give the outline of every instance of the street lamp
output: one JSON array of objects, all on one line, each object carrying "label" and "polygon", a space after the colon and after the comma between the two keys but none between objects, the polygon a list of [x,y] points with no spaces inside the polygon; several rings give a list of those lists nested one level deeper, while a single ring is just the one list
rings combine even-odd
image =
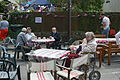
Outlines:
[{"label": "street lamp", "polygon": [[71,12],[72,4],[71,0],[68,0],[68,34],[69,40],[71,37]]}]

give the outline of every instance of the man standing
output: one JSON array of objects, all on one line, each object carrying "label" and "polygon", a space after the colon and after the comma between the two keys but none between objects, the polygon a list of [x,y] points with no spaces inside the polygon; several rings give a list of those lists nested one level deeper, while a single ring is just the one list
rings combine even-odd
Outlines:
[{"label": "man standing", "polygon": [[6,19],[6,16],[3,16],[2,19],[4,20],[0,21],[0,39],[4,40],[7,36],[8,35],[8,31],[9,23]]},{"label": "man standing", "polygon": [[108,37],[110,29],[110,19],[103,14],[105,13],[101,13],[100,15],[100,19],[102,19],[102,26],[103,30],[102,34],[105,35],[107,36],[105,37]]},{"label": "man standing", "polygon": [[61,33],[57,32],[56,27],[52,27],[52,33],[49,34],[49,37],[50,39],[53,38],[55,39],[55,43],[54,41],[50,46],[55,49],[57,49],[58,46],[60,49],[59,43],[61,39],[60,34]]}]

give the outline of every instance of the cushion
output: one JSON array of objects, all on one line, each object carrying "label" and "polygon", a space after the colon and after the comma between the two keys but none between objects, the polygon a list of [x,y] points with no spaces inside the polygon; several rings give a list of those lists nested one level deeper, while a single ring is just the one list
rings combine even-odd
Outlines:
[{"label": "cushion", "polygon": [[[84,74],[85,73],[77,70],[72,70],[70,73],[70,79],[74,78],[72,77],[77,77]],[[58,71],[57,74],[66,78],[68,78],[68,70],[64,70],[62,71]]]},{"label": "cushion", "polygon": [[30,76],[30,80],[54,80],[54,79],[50,72],[38,72],[36,73],[31,73]]}]

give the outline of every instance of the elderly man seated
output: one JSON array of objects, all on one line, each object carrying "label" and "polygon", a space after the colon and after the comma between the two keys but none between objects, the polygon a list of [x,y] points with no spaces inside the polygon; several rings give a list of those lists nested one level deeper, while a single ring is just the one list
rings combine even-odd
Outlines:
[{"label": "elderly man seated", "polygon": [[[17,39],[17,44],[19,44],[18,49],[23,49],[25,53],[31,52],[30,51],[31,49],[28,45],[27,39],[26,36],[27,29],[26,28],[22,28],[22,31],[18,34]],[[25,57],[25,54],[23,52],[23,57]]]},{"label": "elderly man seated", "polygon": [[52,27],[52,31],[49,35],[50,40],[51,39],[54,38],[55,39],[55,43],[54,41],[50,46],[49,44],[48,48],[51,47],[54,49],[55,49],[59,48],[60,50],[60,46],[59,43],[61,39],[60,33],[58,32],[57,31],[56,27]]},{"label": "elderly man seated", "polygon": [[[76,53],[72,54],[71,53],[68,57],[68,61],[71,61],[70,60],[70,59],[75,57],[79,57],[79,54],[80,56],[82,52],[95,52],[96,50],[97,44],[95,40],[95,36],[93,32],[86,32],[85,34],[86,38],[84,39],[83,40],[82,44],[81,44],[78,46],[77,47],[73,45],[70,46],[70,50],[71,49],[75,48],[74,49],[76,48]],[[68,63],[69,63],[70,62],[68,62]],[[67,66],[68,68],[68,65]]]}]

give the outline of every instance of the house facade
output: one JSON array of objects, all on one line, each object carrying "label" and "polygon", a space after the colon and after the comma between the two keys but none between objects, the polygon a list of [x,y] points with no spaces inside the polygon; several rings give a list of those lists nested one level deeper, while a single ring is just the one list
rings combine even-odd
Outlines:
[{"label": "house facade", "polygon": [[103,11],[106,12],[120,12],[120,0],[105,0],[104,4],[103,5]]}]

